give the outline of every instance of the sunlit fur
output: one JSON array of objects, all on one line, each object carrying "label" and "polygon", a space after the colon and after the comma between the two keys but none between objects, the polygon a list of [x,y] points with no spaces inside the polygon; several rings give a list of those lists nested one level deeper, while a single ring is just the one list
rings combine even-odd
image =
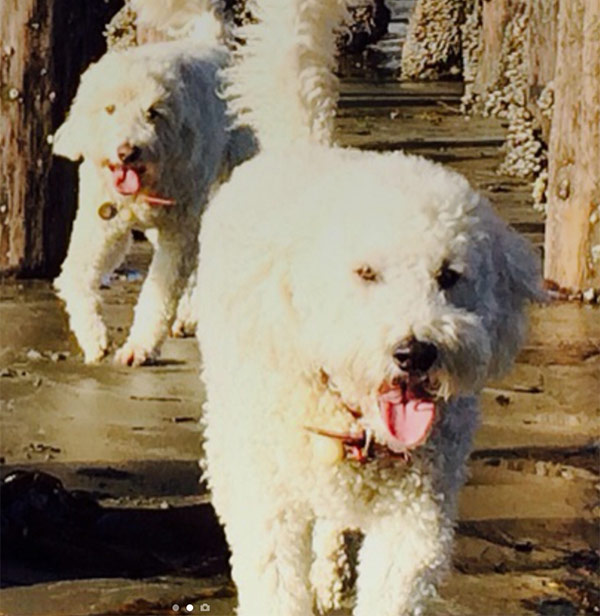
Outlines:
[{"label": "sunlit fur", "polygon": [[336,39],[331,34],[333,28],[339,27],[347,13],[346,3],[342,0],[305,0],[301,2],[284,0],[252,0],[249,4],[253,13],[261,22],[258,28],[251,24],[238,30],[238,37],[247,42],[240,51],[241,60],[228,68],[230,104],[242,120],[251,124],[261,136],[261,142],[264,148],[274,144],[288,144],[297,137],[328,144],[331,138],[335,110],[337,81],[334,75]]},{"label": "sunlit fur", "polygon": [[[526,302],[539,296],[538,264],[526,242],[506,226],[462,176],[423,159],[398,152],[384,154],[334,147],[326,128],[336,96],[324,72],[331,64],[332,34],[323,30],[318,11],[340,15],[344,7],[333,0],[267,0],[258,3],[263,23],[244,30],[249,42],[231,76],[245,81],[231,86],[263,146],[257,157],[237,168],[228,183],[222,186],[202,222],[199,276],[198,331],[208,401],[204,407],[206,474],[232,550],[232,569],[239,595],[238,616],[308,616],[315,605],[323,611],[339,605],[342,586],[336,577],[347,563],[340,555],[340,535],[346,528],[359,529],[365,536],[359,558],[355,616],[417,615],[449,563],[456,501],[478,416],[477,397],[487,378],[507,370],[523,338]],[[381,444],[386,437],[375,398],[382,384],[399,375],[391,351],[410,335],[437,345],[439,356],[428,376],[437,403],[436,420],[428,440],[411,452],[410,461],[387,456],[362,464],[345,459],[324,461],[318,439],[306,426],[346,433],[358,425],[346,406],[363,413],[362,425],[370,427]],[[461,274],[453,288],[441,290],[436,278],[445,263]],[[307,96],[309,74],[317,75],[313,94]],[[356,273],[367,265],[372,273],[367,281]]]},{"label": "sunlit fur", "polygon": [[[76,160],[84,158],[79,170],[79,205],[67,256],[55,285],[66,306],[72,328],[84,353],[86,362],[94,362],[103,357],[108,349],[107,331],[100,314],[99,282],[121,262],[129,247],[131,229],[154,230],[147,235],[154,245],[155,253],[135,311],[134,322],[127,341],[116,357],[123,363],[139,364],[156,357],[175,315],[177,303],[197,262],[197,238],[201,211],[218,183],[227,176],[232,166],[249,153],[251,144],[246,134],[230,130],[224,102],[215,92],[219,87],[217,72],[228,56],[220,46],[181,41],[160,43],[108,53],[84,73],[67,119],[54,136],[54,153]],[[120,195],[113,186],[109,165],[119,163],[117,151],[123,142],[138,146],[142,152],[137,162],[146,168],[141,180],[145,191],[175,200],[173,206],[150,206],[140,197]],[[113,203],[119,211],[110,221],[99,217],[98,210],[103,203]],[[190,320],[183,304],[178,327],[183,328]]]},{"label": "sunlit fur", "polygon": [[138,25],[158,29],[167,36],[174,39],[191,38],[206,41],[211,39],[220,40],[223,35],[223,24],[215,13],[214,6],[218,0],[130,0],[130,5],[136,13]]}]

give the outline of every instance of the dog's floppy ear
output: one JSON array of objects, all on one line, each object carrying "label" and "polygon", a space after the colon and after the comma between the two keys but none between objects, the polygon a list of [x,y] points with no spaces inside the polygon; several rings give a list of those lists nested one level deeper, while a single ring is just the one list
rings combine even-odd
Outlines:
[{"label": "dog's floppy ear", "polygon": [[510,366],[523,341],[526,331],[526,306],[531,301],[543,301],[544,295],[541,285],[541,273],[540,260],[527,240],[492,214],[488,219],[491,257],[494,285],[493,293],[496,306],[494,323],[493,348],[493,359],[490,369],[490,376],[498,376],[505,372]]},{"label": "dog's floppy ear", "polygon": [[66,118],[62,125],[54,133],[52,141],[54,154],[76,161],[84,157],[86,144],[90,138],[90,133],[93,129],[90,125],[103,83],[107,79],[111,78],[108,71],[116,65],[108,63],[109,58],[115,58],[106,54],[102,63],[92,63],[82,74],[76,94]]},{"label": "dog's floppy ear", "polygon": [[54,154],[60,156],[76,161],[83,157],[83,148],[85,136],[84,123],[81,117],[82,113],[76,99],[70,110],[66,119],[53,135],[52,144]]}]

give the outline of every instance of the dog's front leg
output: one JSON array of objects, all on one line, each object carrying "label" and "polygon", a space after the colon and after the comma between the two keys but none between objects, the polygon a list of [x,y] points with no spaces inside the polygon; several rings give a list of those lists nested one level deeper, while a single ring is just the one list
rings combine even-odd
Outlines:
[{"label": "dog's front leg", "polygon": [[61,275],[53,282],[59,296],[64,300],[71,327],[83,352],[86,363],[98,362],[106,353],[108,348],[107,330],[101,316],[99,287],[103,276],[112,272],[121,262],[128,249],[130,242],[129,228],[119,219],[105,221],[96,212],[95,203],[90,206],[84,201],[80,206],[74,225],[67,256],[62,266]]},{"label": "dog's front leg", "polygon": [[225,526],[232,551],[232,574],[238,590],[238,616],[311,616],[313,601],[309,587],[308,578],[311,559],[310,524],[305,517],[290,509],[277,511],[274,515],[267,515],[250,519],[241,516]]},{"label": "dog's front leg", "polygon": [[435,594],[435,585],[446,568],[451,550],[452,534],[452,525],[434,503],[426,503],[420,512],[416,506],[412,511],[377,519],[366,532],[359,559],[357,590],[357,603],[353,616],[419,616],[422,612],[424,601]]},{"label": "dog's front leg", "polygon": [[152,261],[135,309],[134,320],[128,339],[115,355],[115,361],[127,365],[139,365],[151,361],[157,357],[162,343],[167,335],[174,318],[177,305],[189,278],[197,262],[198,249],[197,236],[197,225],[189,224],[187,228],[179,228],[175,231],[159,229],[153,240],[155,250]]},{"label": "dog's front leg", "polygon": [[334,609],[341,609],[344,582],[349,576],[349,564],[345,548],[344,533],[344,526],[319,518],[314,525],[312,541],[313,553],[313,561],[310,574],[311,585],[314,592],[317,609],[323,614]]}]

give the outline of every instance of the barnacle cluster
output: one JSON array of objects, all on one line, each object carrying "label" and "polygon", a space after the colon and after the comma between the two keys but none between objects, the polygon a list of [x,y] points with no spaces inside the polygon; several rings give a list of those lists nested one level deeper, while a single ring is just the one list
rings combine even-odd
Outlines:
[{"label": "barnacle cluster", "polygon": [[513,11],[508,20],[504,32],[499,62],[494,79],[485,84],[476,84],[477,73],[482,51],[482,0],[469,0],[466,9],[466,17],[462,28],[465,92],[462,101],[463,113],[478,111],[485,116],[495,116],[508,120],[507,138],[504,146],[505,158],[498,171],[516,177],[534,179],[532,195],[536,209],[544,209],[545,195],[547,183],[547,144],[542,140],[539,123],[529,106],[536,103],[543,114],[551,114],[552,106],[551,88],[546,88],[536,102],[529,99],[527,47],[524,43],[527,39],[529,20],[529,8],[526,0],[521,0],[513,5]]},{"label": "barnacle cluster", "polygon": [[418,0],[414,8],[410,20],[406,40],[403,47],[401,69],[402,77],[406,79],[435,79],[443,74],[460,72],[461,58],[461,25],[464,13],[462,0]]},{"label": "barnacle cluster", "polygon": [[105,28],[104,35],[107,42],[108,49],[121,49],[137,45],[136,13],[130,6],[129,0],[126,0],[124,6],[115,15]]},{"label": "barnacle cluster", "polygon": [[500,173],[522,178],[540,178],[539,182],[535,182],[533,189],[534,206],[542,210],[545,199],[545,187],[547,183],[547,146],[541,138],[539,126],[532,112],[528,107],[528,68],[526,55],[527,47],[522,42],[527,39],[527,30],[529,17],[527,3],[521,0],[506,28],[503,42],[502,57],[504,64],[503,78],[505,83],[497,90],[490,93],[485,103],[485,111],[508,119],[508,128],[505,149],[505,159],[499,169]]},{"label": "barnacle cluster", "polygon": [[[532,189],[533,205],[534,209],[545,212],[547,201],[547,192],[549,180],[548,163],[548,144],[543,142],[543,146],[539,156],[540,159],[541,169],[536,173]],[[551,122],[554,104],[554,83],[551,82],[546,85],[537,99],[536,104],[540,112],[541,116],[549,122]]]},{"label": "barnacle cluster", "polygon": [[502,45],[501,59],[502,65],[499,88],[489,91],[483,104],[484,114],[506,118],[509,122],[507,140],[505,145],[506,157],[500,168],[499,172],[523,178],[530,177],[541,170],[540,155],[544,146],[536,136],[536,128],[533,116],[527,107],[528,75],[523,41],[526,37],[528,19],[526,3],[522,0],[513,14],[506,27]]},{"label": "barnacle cluster", "polygon": [[473,107],[477,100],[477,96],[475,92],[474,87],[480,60],[483,46],[482,35],[482,0],[466,0],[465,5],[465,19],[461,27],[462,47],[463,80],[464,84],[464,92],[461,101],[461,109],[464,113],[468,113]]}]

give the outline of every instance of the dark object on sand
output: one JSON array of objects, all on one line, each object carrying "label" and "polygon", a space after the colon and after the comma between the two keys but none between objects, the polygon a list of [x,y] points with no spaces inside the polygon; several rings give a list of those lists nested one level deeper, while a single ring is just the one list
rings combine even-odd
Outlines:
[{"label": "dark object on sand", "polygon": [[97,503],[92,493],[76,490],[67,490],[58,478],[43,472],[18,470],[4,477],[0,485],[2,550],[1,555],[2,587],[52,580],[109,577],[141,577],[184,571],[203,576],[227,572],[228,552],[223,532],[211,506],[207,504],[161,508],[103,507]]}]

